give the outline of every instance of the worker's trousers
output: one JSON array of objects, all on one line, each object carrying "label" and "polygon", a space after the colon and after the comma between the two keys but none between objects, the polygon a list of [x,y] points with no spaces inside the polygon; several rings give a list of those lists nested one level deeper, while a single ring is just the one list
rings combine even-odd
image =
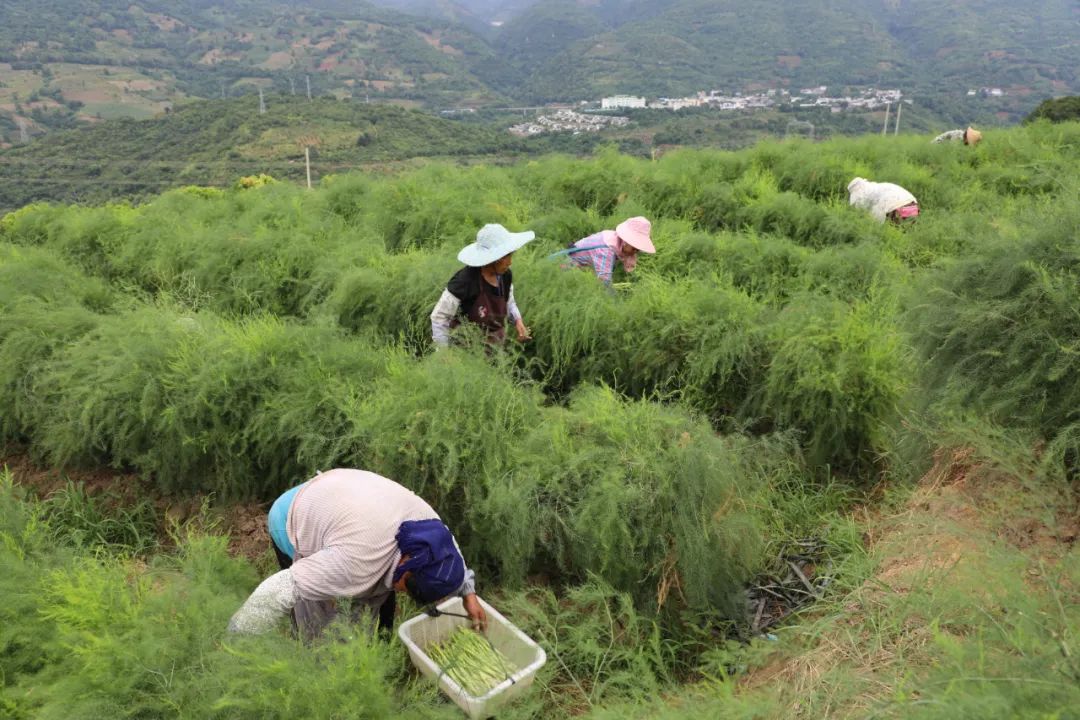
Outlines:
[{"label": "worker's trousers", "polygon": [[[396,609],[396,595],[392,590],[386,593],[368,598],[351,598],[340,600],[313,601],[302,599],[298,600],[292,612],[294,628],[301,638],[307,641],[314,639],[341,614],[347,616],[351,622],[375,631],[376,623],[379,631],[388,633],[392,630]],[[280,568],[285,569],[291,567],[293,560],[276,545],[272,543]]]}]

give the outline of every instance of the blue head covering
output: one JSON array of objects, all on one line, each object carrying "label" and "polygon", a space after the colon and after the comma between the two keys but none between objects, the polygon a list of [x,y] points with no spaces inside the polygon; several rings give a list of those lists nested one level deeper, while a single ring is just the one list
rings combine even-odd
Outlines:
[{"label": "blue head covering", "polygon": [[401,524],[395,538],[402,555],[408,555],[409,559],[394,570],[393,579],[396,583],[405,572],[412,571],[414,597],[421,603],[433,602],[449,595],[458,590],[464,581],[465,573],[465,563],[454,542],[452,534],[441,520],[406,521]]}]

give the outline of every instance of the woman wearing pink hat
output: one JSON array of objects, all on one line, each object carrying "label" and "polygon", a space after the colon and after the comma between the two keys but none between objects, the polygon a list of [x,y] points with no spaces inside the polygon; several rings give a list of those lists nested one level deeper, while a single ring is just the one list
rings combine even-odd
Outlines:
[{"label": "woman wearing pink hat", "polygon": [[655,248],[651,239],[651,222],[644,217],[636,216],[628,219],[618,225],[615,230],[604,230],[577,241],[563,251],[576,266],[583,267],[591,267],[597,276],[607,285],[611,284],[615,260],[620,261],[626,272],[632,272],[636,265],[638,252],[654,254]]}]

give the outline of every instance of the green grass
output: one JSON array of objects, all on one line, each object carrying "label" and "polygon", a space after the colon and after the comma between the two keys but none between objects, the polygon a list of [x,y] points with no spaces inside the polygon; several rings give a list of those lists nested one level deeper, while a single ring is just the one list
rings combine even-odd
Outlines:
[{"label": "green grass", "polygon": [[76,484],[69,480],[64,486],[50,494],[41,505],[43,518],[50,527],[56,541],[75,545],[92,551],[97,549],[142,554],[156,549],[160,532],[157,509],[148,500],[126,501],[113,491],[95,495],[88,494],[82,483]]}]

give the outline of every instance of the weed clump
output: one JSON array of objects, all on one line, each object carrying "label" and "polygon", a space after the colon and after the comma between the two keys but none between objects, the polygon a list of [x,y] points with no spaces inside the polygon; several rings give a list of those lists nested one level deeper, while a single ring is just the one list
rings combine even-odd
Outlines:
[{"label": "weed clump", "polygon": [[917,347],[927,359],[925,380],[931,397],[939,396],[938,407],[947,404],[984,413],[991,422],[1031,428],[1048,440],[1076,420],[1080,387],[1073,380],[1077,366],[1075,349],[1080,341],[1076,332],[1075,309],[1080,301],[1076,290],[1080,269],[1080,256],[1075,247],[1074,229],[1080,221],[1076,207],[1065,207],[1051,215],[1033,236],[1025,240],[992,242],[969,256],[944,264],[918,288],[925,301],[914,305],[909,316]]}]

